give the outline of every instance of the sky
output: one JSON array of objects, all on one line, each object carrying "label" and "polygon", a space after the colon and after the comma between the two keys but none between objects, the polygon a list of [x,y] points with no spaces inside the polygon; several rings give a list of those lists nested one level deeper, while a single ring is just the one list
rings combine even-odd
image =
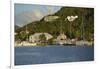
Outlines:
[{"label": "sky", "polygon": [[28,4],[20,4],[16,3],[14,6],[14,19],[15,17],[14,22],[15,20],[15,25],[17,25],[21,27],[33,21],[35,21],[39,20],[43,17],[49,14],[52,14],[58,11],[58,9],[59,11],[61,7],[60,6],[56,6],[44,5]]}]

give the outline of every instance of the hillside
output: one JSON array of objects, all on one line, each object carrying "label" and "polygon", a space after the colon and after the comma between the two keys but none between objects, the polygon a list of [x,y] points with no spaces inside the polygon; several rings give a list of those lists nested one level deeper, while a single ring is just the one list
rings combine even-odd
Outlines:
[{"label": "hillside", "polygon": [[[70,35],[70,33],[72,37],[70,38],[74,38],[83,39],[82,35],[83,37],[84,35],[84,39],[89,40],[93,38],[94,30],[94,9],[92,8],[84,8],[68,7],[62,7],[59,11],[52,15],[49,15],[44,17],[39,21],[32,22],[16,30],[17,34],[18,33],[22,31],[24,31],[25,33],[26,29],[26,27],[29,32],[29,35],[33,34],[37,32],[46,32],[51,34],[56,37],[61,33],[65,33],[68,38]],[[73,16],[71,15],[76,16],[76,15],[79,17],[72,22],[71,23],[67,20],[66,19],[67,16]],[[71,33],[70,30],[70,26],[71,28]]]},{"label": "hillside", "polygon": [[15,30],[19,29],[20,27],[17,25],[15,25]]}]

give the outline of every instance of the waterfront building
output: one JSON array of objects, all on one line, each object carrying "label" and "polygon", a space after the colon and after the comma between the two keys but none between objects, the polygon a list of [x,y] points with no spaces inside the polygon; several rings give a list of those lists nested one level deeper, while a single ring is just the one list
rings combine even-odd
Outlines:
[{"label": "waterfront building", "polygon": [[40,40],[40,35],[45,35],[47,41],[48,40],[52,38],[54,37],[50,34],[48,33],[36,33],[34,34],[29,36],[29,42],[39,42]]}]

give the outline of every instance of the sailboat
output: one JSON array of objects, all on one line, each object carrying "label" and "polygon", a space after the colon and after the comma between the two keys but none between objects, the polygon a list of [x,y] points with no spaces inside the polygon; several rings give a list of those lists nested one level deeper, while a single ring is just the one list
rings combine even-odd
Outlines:
[{"label": "sailboat", "polygon": [[[61,23],[60,23],[61,25],[60,25],[60,35],[57,37],[57,40],[58,40],[58,44],[60,44],[60,45],[65,45],[65,46],[68,46],[68,45],[75,45],[75,43],[73,42],[73,40],[70,39],[67,39],[67,36],[64,33],[62,29],[62,20]],[[70,37],[71,37],[71,33],[70,33]],[[70,29],[70,30],[72,30]],[[71,32],[71,31],[70,31]]]},{"label": "sailboat", "polygon": [[71,39],[72,35],[71,34],[72,30],[71,32],[71,25],[74,20],[78,18],[77,14],[76,16],[67,16],[67,18],[65,18],[65,22],[67,19],[70,23],[70,30],[69,28],[70,32],[70,39],[67,39],[66,44],[67,45],[71,45],[75,46],[76,44],[76,39]]},{"label": "sailboat", "polygon": [[81,28],[80,32],[81,30],[81,40],[76,42],[76,45],[85,46],[86,45],[90,45],[88,46],[92,45],[92,42],[89,42],[85,40],[85,36],[84,23],[84,17],[82,16]]},{"label": "sailboat", "polygon": [[[36,46],[38,44],[29,42],[28,35],[26,38],[26,41],[22,41],[20,44],[20,46]],[[27,30],[27,26],[26,24],[25,34],[29,34],[29,31]]]}]

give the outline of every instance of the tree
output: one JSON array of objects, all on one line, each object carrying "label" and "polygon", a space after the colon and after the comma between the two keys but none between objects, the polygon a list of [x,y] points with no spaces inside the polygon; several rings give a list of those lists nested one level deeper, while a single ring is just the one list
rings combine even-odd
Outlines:
[{"label": "tree", "polygon": [[75,36],[79,41],[80,37],[80,32],[78,31],[75,32]]},{"label": "tree", "polygon": [[[71,36],[74,38],[80,38],[86,40],[90,39],[91,38],[90,36],[94,34],[94,9],[92,8],[87,8],[71,7],[62,7],[60,10],[50,16],[59,16],[59,19],[57,19],[53,21],[48,22],[44,21],[44,19],[46,16],[44,17],[39,21],[32,22],[26,25],[28,30],[30,33],[31,34],[33,34],[37,32],[46,32],[52,34],[52,36],[56,37],[60,34],[61,30],[60,32],[61,28],[62,28],[62,32],[64,32],[69,38],[70,36],[70,34],[72,34]],[[71,25],[71,33],[70,31],[70,24],[68,20],[65,21],[65,18],[68,16],[74,16],[76,15],[78,16],[77,20],[76,18]],[[22,27],[16,30],[17,33],[24,31],[25,31],[25,27],[26,26]],[[25,39],[26,34],[21,33],[20,35],[22,39]],[[42,37],[40,36],[41,39],[44,40],[47,38],[45,36],[45,39],[42,35]],[[17,36],[16,36],[16,37],[20,38]],[[62,27],[61,26],[62,24]]]},{"label": "tree", "polygon": [[44,34],[41,34],[39,37],[40,41],[44,41],[42,42],[46,41],[46,38]]}]

